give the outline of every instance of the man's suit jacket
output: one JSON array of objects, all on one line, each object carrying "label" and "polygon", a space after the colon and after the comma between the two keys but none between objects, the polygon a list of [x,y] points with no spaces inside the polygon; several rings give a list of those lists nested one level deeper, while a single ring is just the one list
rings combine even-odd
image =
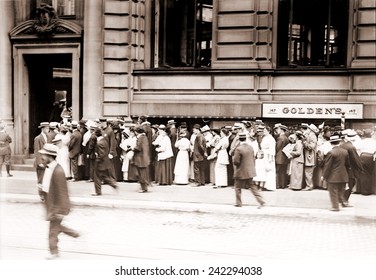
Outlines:
[{"label": "man's suit jacket", "polygon": [[206,140],[204,136],[200,133],[199,132],[196,136],[193,148],[193,154],[192,158],[194,162],[203,161],[206,153]]},{"label": "man's suit jacket", "polygon": [[139,167],[144,168],[148,167],[150,163],[150,156],[149,143],[146,135],[144,134],[139,134],[137,137],[137,141],[134,150],[133,162],[135,166]]},{"label": "man's suit jacket", "polygon": [[252,178],[256,176],[255,161],[254,152],[253,148],[249,144],[242,142],[241,142],[235,150],[234,153],[232,160],[235,167],[234,172],[234,179],[248,179]]},{"label": "man's suit jacket", "polygon": [[46,214],[46,220],[51,221],[57,214],[62,215],[68,215],[70,211],[71,206],[69,198],[67,183],[64,170],[58,163],[52,175],[50,185],[49,192],[44,194],[45,198]]},{"label": "man's suit jacket", "polygon": [[347,150],[343,149],[336,145],[331,151],[329,151],[325,159],[325,162],[323,170],[323,178],[329,183],[345,183],[349,181],[348,171],[350,167],[349,158]]},{"label": "man's suit jacket", "polygon": [[350,142],[345,142],[341,144],[340,147],[348,151],[349,157],[350,169],[349,174],[349,178],[359,178],[362,170],[362,164],[360,158],[354,145]]},{"label": "man's suit jacket", "polygon": [[278,164],[288,164],[289,160],[286,155],[282,151],[284,147],[288,144],[289,144],[289,141],[286,135],[284,134],[282,134],[278,136],[276,143],[276,150],[275,163]]},{"label": "man's suit jacket", "polygon": [[107,142],[108,142],[109,148],[109,154],[110,154],[114,157],[118,156],[117,155],[117,153],[116,149],[117,143],[113,129],[109,126],[107,126],[107,127],[103,129],[103,134],[102,134]]},{"label": "man's suit jacket", "polygon": [[108,143],[104,137],[98,137],[95,147],[96,160],[95,158],[96,169],[102,171],[107,170],[111,168],[112,163],[108,156],[110,148]]},{"label": "man's suit jacket", "polygon": [[70,141],[68,146],[69,152],[69,157],[72,158],[76,157],[81,151],[82,139],[82,135],[79,130],[74,130],[71,136]]},{"label": "man's suit jacket", "polygon": [[46,142],[45,140],[41,132],[41,134],[40,134],[34,138],[34,156],[35,154],[34,168],[38,168],[36,167],[40,164],[42,164],[42,158],[40,152],[39,154],[39,150],[41,150]]}]

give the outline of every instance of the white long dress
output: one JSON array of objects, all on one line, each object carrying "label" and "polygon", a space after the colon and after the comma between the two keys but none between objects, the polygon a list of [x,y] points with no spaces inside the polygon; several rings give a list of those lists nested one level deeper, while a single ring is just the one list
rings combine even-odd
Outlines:
[{"label": "white long dress", "polygon": [[178,152],[176,159],[174,170],[174,178],[175,184],[188,184],[189,180],[190,168],[189,154],[190,144],[190,140],[185,137],[182,138],[176,141],[175,146],[179,151]]},{"label": "white long dress", "polygon": [[123,149],[124,153],[123,162],[122,164],[123,180],[128,180],[128,173],[130,160],[133,158],[134,152],[131,150],[136,146],[137,138],[137,137],[131,135],[129,138],[125,139],[124,138],[120,144],[120,147]]},{"label": "white long dress", "polygon": [[71,177],[70,161],[69,156],[69,151],[68,146],[70,141],[70,137],[69,133],[65,134],[60,133],[55,136],[55,139],[61,139],[60,150],[59,148],[58,155],[56,159],[56,160],[62,167],[64,171],[66,178]]},{"label": "white long dress", "polygon": [[276,175],[275,156],[276,142],[272,135],[265,135],[261,142],[261,148],[264,152],[264,159],[266,175],[266,179],[265,183],[264,188],[271,191],[276,190]]},{"label": "white long dress", "polygon": [[215,148],[218,152],[217,153],[217,157],[215,165],[215,183],[216,187],[223,187],[228,186],[228,179],[227,166],[229,163],[229,156],[227,150],[227,149],[229,145],[229,138],[230,137],[226,136],[221,138]]}]

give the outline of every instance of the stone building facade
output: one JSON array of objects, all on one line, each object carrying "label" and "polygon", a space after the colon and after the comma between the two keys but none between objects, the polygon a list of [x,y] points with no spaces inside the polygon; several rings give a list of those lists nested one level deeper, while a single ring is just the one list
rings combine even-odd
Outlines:
[{"label": "stone building facade", "polygon": [[[181,121],[192,119],[210,121],[214,126],[240,119],[262,118],[275,122],[295,123],[305,121],[317,122],[338,122],[344,112],[347,127],[359,127],[374,125],[376,117],[376,0],[304,0],[272,0],[45,0],[0,0],[0,42],[1,46],[0,61],[1,117],[14,139],[14,154],[27,156],[32,150],[32,140],[38,130],[37,125],[48,118],[58,94],[64,92],[74,119],[92,119],[101,117],[130,119],[142,113],[155,121],[173,118]],[[49,4],[47,11],[42,1]]]}]

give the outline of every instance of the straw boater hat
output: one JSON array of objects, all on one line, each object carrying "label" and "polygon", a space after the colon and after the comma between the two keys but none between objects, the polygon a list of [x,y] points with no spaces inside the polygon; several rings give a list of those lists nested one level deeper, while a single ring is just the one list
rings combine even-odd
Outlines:
[{"label": "straw boater hat", "polygon": [[354,130],[349,130],[346,135],[346,137],[345,135],[346,140],[350,141],[354,141],[356,140],[357,132]]},{"label": "straw boater hat", "polygon": [[202,133],[210,131],[210,127],[207,125],[205,125],[205,126],[201,128],[201,131]]},{"label": "straw boater hat", "polygon": [[164,124],[160,124],[162,125],[159,125],[159,129],[162,130],[166,130],[166,126]]},{"label": "straw boater hat", "polygon": [[335,144],[335,143],[339,143],[341,140],[340,136],[338,135],[332,135],[329,140],[329,142]]},{"label": "straw boater hat", "polygon": [[169,125],[176,124],[175,120],[169,120],[167,123],[167,125]]},{"label": "straw boater hat", "polygon": [[38,128],[49,127],[49,122],[41,122],[39,126],[38,127]]},{"label": "straw boater hat", "polygon": [[57,153],[59,149],[56,145],[50,143],[46,143],[40,151],[39,149],[39,153],[54,156],[56,157],[57,155]]}]

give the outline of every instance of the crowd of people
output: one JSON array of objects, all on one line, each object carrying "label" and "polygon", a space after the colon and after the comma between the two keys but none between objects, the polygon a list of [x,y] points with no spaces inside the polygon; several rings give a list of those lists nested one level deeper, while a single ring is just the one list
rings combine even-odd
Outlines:
[{"label": "crowd of people", "polygon": [[[133,123],[126,123],[120,119],[111,120],[105,119],[73,121],[68,119],[61,122],[44,122],[40,123],[41,133],[35,138],[34,147],[36,157],[35,164],[40,184],[44,168],[40,161],[38,154],[44,143],[52,143],[60,147],[57,160],[63,168],[67,178],[72,181],[85,180],[95,183],[95,195],[101,195],[101,184],[107,184],[116,189],[119,182],[139,182],[141,186],[140,192],[147,192],[150,185],[191,185],[197,187],[210,184],[216,189],[234,185],[234,169],[233,158],[235,150],[239,145],[239,133],[246,133],[246,141],[252,148],[254,154],[256,174],[253,178],[253,183],[260,191],[271,191],[288,188],[295,191],[304,190],[308,191],[316,188],[329,189],[325,166],[330,151],[337,145],[346,150],[350,160],[346,170],[349,178],[345,181],[346,196],[340,200],[343,205],[347,205],[349,193],[357,193],[365,195],[375,194],[375,167],[376,141],[373,129],[366,129],[359,131],[348,129],[333,132],[333,127],[303,123],[294,130],[280,123],[270,126],[261,120],[235,122],[232,126],[225,126],[218,128],[211,128],[207,125],[194,124],[190,130],[186,122],[176,123],[173,119],[164,124],[151,124],[145,116],[141,116]],[[340,143],[330,139],[338,135]]]}]

